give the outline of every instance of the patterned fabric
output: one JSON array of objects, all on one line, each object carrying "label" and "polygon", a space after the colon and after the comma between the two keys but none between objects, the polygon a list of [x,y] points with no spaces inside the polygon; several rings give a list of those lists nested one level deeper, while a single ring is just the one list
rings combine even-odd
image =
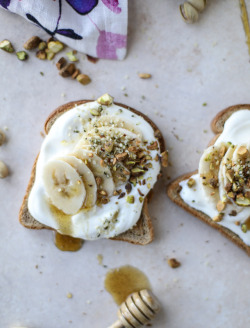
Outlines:
[{"label": "patterned fabric", "polygon": [[127,0],[35,0],[0,0],[0,6],[12,12],[19,14],[43,29],[50,35],[55,37],[72,48],[95,57],[110,59],[122,59],[126,56],[127,34],[127,15],[128,10]]}]

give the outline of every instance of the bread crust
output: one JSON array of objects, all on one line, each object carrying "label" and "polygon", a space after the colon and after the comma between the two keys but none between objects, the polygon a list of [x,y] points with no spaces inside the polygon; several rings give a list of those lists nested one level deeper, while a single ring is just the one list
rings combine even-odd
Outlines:
[{"label": "bread crust", "polygon": [[[152,242],[154,238],[154,231],[151,218],[150,217],[148,209],[149,196],[145,197],[142,212],[140,218],[135,226],[127,231],[115,237],[109,239],[116,240],[125,241],[134,244],[140,245],[144,245],[148,244]],[[33,185],[35,180],[36,169],[36,165],[39,155],[39,153],[33,165],[30,179],[27,188],[19,213],[19,222],[25,227],[31,229],[44,229],[55,230],[43,224],[42,224],[33,218],[29,212],[28,207],[28,198]],[[50,114],[45,123],[44,128],[45,133],[48,134],[52,126],[57,119],[59,117],[64,113],[69,110],[75,107],[88,102],[92,102],[94,100],[82,100],[78,101],[70,102],[58,107],[57,109]],[[114,104],[129,110],[134,113],[138,115],[143,117],[152,127],[154,131],[155,136],[158,140],[160,148],[161,153],[165,151],[165,144],[164,139],[160,131],[156,125],[147,116],[140,112],[126,105],[121,104],[115,102]]]},{"label": "bread crust", "polygon": [[[181,188],[180,183],[198,172],[198,169],[196,171],[184,174],[177,178],[168,185],[167,190],[167,194],[170,199],[179,206],[210,226],[218,230],[222,234],[242,249],[250,256],[250,246],[246,245],[239,236],[230,230],[218,224],[212,220],[209,216],[202,212],[193,208],[183,201],[180,195]],[[211,126],[213,132],[218,133],[214,138],[210,141],[209,146],[213,145],[223,130],[220,129],[220,125],[224,127],[225,122],[232,114],[238,110],[243,109],[250,109],[250,105],[237,105],[229,107],[222,111],[218,113],[212,121]]]},{"label": "bread crust", "polygon": [[214,133],[217,134],[222,132],[224,128],[224,125],[227,119],[235,112],[242,109],[246,109],[250,110],[250,104],[238,104],[240,105],[236,105],[228,107],[225,109],[219,112],[212,121],[211,124],[211,128]]}]

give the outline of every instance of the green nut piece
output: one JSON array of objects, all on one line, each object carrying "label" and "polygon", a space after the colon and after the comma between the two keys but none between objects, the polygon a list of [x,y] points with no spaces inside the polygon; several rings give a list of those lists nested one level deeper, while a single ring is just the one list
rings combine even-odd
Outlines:
[{"label": "green nut piece", "polygon": [[55,54],[61,51],[64,47],[63,43],[62,43],[59,41],[50,41],[48,44],[48,48],[51,52]]},{"label": "green nut piece", "polygon": [[126,199],[126,200],[129,204],[133,204],[134,202],[134,196],[132,195],[128,195]]},{"label": "green nut piece", "polygon": [[67,52],[66,55],[71,62],[77,62],[78,60],[79,59],[75,56],[74,51],[69,51],[71,52]]},{"label": "green nut piece", "polygon": [[97,101],[99,104],[108,106],[113,104],[113,102],[114,98],[108,94],[107,93],[105,94],[99,98],[98,97]]},{"label": "green nut piece", "polygon": [[45,50],[47,47],[47,43],[44,41],[43,41],[39,43],[38,48],[40,50]]},{"label": "green nut piece", "polygon": [[247,228],[246,224],[242,224],[241,229],[243,233],[246,233],[248,229]]},{"label": "green nut piece", "polygon": [[90,113],[94,116],[100,116],[101,115],[102,107],[100,106],[97,108],[90,108]]},{"label": "green nut piece", "polygon": [[16,53],[17,56],[19,60],[24,61],[28,59],[28,54],[24,51],[20,51]]},{"label": "green nut piece", "polygon": [[79,74],[76,79],[77,79],[77,81],[84,85],[86,85],[90,83],[91,81],[90,77],[87,75],[83,74]]},{"label": "green nut piece", "polygon": [[1,49],[9,53],[13,53],[14,51],[14,49],[10,41],[8,40],[4,40],[0,42],[0,49]]}]

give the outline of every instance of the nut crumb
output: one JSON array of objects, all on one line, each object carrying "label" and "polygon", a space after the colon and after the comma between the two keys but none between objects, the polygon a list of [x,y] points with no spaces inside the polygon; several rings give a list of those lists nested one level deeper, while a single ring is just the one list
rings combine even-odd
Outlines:
[{"label": "nut crumb", "polygon": [[182,265],[181,264],[181,263],[174,258],[171,258],[167,260],[168,264],[171,268],[177,268]]}]

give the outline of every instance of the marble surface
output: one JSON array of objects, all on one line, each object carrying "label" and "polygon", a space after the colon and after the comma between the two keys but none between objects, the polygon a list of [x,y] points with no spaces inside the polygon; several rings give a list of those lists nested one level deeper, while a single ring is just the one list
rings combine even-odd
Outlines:
[{"label": "marble surface", "polygon": [[[129,44],[127,57],[123,62],[101,60],[93,65],[81,54],[79,68],[92,78],[92,83],[85,87],[74,81],[61,78],[53,62],[41,62],[32,54],[27,62],[20,62],[12,55],[0,52],[0,127],[8,126],[8,141],[0,150],[0,158],[9,165],[11,175],[0,183],[0,327],[7,328],[22,326],[33,328],[108,327],[116,318],[117,306],[104,288],[104,279],[108,269],[129,264],[141,269],[148,277],[163,309],[152,325],[156,328],[176,328],[245,327],[249,326],[250,290],[249,278],[250,260],[245,253],[210,227],[202,223],[170,202],[166,195],[167,176],[174,178],[197,167],[201,151],[205,148],[212,136],[209,126],[211,120],[218,111],[234,104],[250,102],[250,73],[249,58],[237,0],[210,0],[198,24],[186,25],[180,18],[177,0],[152,1],[148,0],[130,1],[129,2]],[[153,243],[144,247],[113,241],[86,242],[81,250],[75,253],[63,253],[54,246],[52,233],[48,231],[31,231],[24,228],[18,223],[18,213],[26,188],[33,162],[42,142],[40,132],[49,113],[58,106],[69,101],[97,97],[107,91],[118,101],[125,103],[146,113],[155,121],[163,132],[169,150],[171,165],[165,174],[164,181],[158,184],[150,208],[155,229],[155,239]],[[9,38],[18,51],[30,36],[37,35],[47,38],[44,32],[19,17],[0,10],[0,39]],[[180,268],[172,270],[165,260],[170,257],[176,257],[182,264]],[[142,80],[137,77],[137,72],[150,72],[153,77],[149,80]],[[102,254],[104,267],[98,264],[97,254]],[[67,299],[67,293],[72,293],[73,297]]]}]

